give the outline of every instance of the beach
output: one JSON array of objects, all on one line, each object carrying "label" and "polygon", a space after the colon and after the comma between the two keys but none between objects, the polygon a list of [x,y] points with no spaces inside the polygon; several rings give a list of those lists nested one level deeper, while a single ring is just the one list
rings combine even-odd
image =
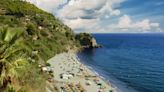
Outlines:
[{"label": "beach", "polygon": [[53,78],[55,86],[56,86],[56,90],[60,92],[116,92],[115,88],[113,87],[111,83],[108,82],[103,79],[97,74],[91,70],[85,65],[81,63],[79,58],[77,57],[76,53],[72,52],[67,52],[69,53],[62,53],[57,55],[49,60],[47,62],[51,64],[51,68],[53,72]]}]

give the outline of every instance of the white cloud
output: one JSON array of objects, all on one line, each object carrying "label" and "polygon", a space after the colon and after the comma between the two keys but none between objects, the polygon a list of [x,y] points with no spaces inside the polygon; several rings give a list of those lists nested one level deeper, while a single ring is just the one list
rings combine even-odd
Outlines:
[{"label": "white cloud", "polygon": [[115,10],[111,12],[111,14],[112,16],[116,15],[116,16],[120,15],[121,11],[120,13],[120,10]]},{"label": "white cloud", "polygon": [[89,19],[85,19],[77,18],[79,19],[67,20],[63,21],[68,24],[67,25],[76,30],[77,29],[88,29],[92,28],[97,25],[97,24],[99,20],[97,19],[93,19],[87,20]]},{"label": "white cloud", "polygon": [[113,9],[114,5],[117,5],[124,1],[125,0],[106,0],[104,4],[100,10],[98,12],[105,15],[109,15],[107,16],[111,15],[114,16],[112,15],[116,16],[115,15],[117,16],[121,13],[120,10],[116,9],[116,10]]},{"label": "white cloud", "polygon": [[150,23],[150,20],[146,19],[145,20],[132,24],[132,27],[137,28],[144,30],[150,30],[152,26],[150,25],[153,23]]},{"label": "white cloud", "polygon": [[131,22],[132,22],[129,16],[125,15],[121,17],[118,23],[118,28],[122,28],[125,29],[130,27]]},{"label": "white cloud", "polygon": [[62,4],[67,2],[67,0],[25,0],[34,4],[40,8],[49,12],[53,13],[54,9],[55,11],[56,9],[57,8]]},{"label": "white cloud", "polygon": [[150,25],[153,27],[159,27],[161,25],[158,23],[151,23]]},{"label": "white cloud", "polygon": [[139,21],[135,21],[130,18],[131,17],[127,15],[123,15],[122,18],[121,16],[118,22],[118,23],[111,25],[110,28],[114,28],[112,29],[121,31],[136,32],[145,32],[146,30],[146,32],[152,29],[159,30],[160,29],[160,25],[161,24],[152,22],[148,19],[146,19]]},{"label": "white cloud", "polygon": [[[134,31],[139,32],[143,32],[148,31],[154,29],[160,31],[161,31],[160,26],[160,25],[161,24],[152,22],[148,19],[145,19],[138,21],[131,19],[131,17],[127,15],[123,15],[121,14],[122,12],[116,7],[120,5],[120,3],[121,3],[125,1],[126,0],[26,0],[28,1],[35,4],[36,5],[42,9],[47,11],[53,13],[67,25],[76,31],[78,31],[78,29],[82,29],[83,31],[90,32],[100,32],[98,33],[105,32],[119,32],[117,31],[126,32],[132,32]],[[114,17],[118,18],[113,22],[104,22],[107,21],[112,21],[110,20]]]},{"label": "white cloud", "polygon": [[64,6],[63,7],[63,8],[58,11],[57,15],[60,19],[64,21],[64,23],[71,27],[71,28],[75,30],[78,29],[83,29],[88,31],[90,30],[94,31],[95,27],[96,26],[100,25],[101,19],[102,18],[110,18],[110,16],[117,16],[121,13],[119,9],[113,9],[114,5],[118,5],[124,0],[70,0],[68,4]]},{"label": "white cloud", "polygon": [[70,0],[68,4],[66,5],[61,9],[59,9],[58,13],[58,17],[63,18],[61,19],[66,18],[72,18],[70,17],[74,18],[85,17],[91,16],[89,17],[93,16],[91,17],[105,17],[107,15],[116,16],[114,15],[119,15],[120,13],[121,12],[117,9],[118,10],[113,10],[112,6],[114,5],[112,4],[116,4],[116,1],[118,2],[117,3],[121,2],[123,0],[111,0],[112,1],[106,0]]}]

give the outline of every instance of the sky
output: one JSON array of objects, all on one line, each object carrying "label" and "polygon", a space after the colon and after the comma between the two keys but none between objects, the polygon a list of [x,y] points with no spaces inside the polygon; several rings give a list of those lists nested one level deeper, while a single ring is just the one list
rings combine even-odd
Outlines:
[{"label": "sky", "polygon": [[34,4],[38,7],[44,10],[53,14],[61,20],[65,24],[72,28],[75,32],[80,33],[78,32],[99,33],[149,33],[160,32],[164,32],[164,0],[26,0]]}]

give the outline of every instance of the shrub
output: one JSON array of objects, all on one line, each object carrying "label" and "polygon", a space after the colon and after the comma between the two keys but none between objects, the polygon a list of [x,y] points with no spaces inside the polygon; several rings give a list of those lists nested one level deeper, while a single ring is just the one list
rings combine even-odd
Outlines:
[{"label": "shrub", "polygon": [[26,30],[29,35],[34,35],[36,30],[36,26],[33,24],[29,24],[28,23],[27,28]]},{"label": "shrub", "polygon": [[46,66],[51,66],[51,64],[50,63],[46,63]]}]

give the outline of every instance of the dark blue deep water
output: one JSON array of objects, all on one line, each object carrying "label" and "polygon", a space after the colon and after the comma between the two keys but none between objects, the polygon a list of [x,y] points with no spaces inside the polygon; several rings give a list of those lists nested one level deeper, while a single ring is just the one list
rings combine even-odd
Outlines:
[{"label": "dark blue deep water", "polygon": [[94,70],[111,82],[121,90],[124,92],[164,92],[164,34],[94,34],[94,36],[99,44],[103,45],[103,48],[93,49],[87,49],[80,53],[79,54],[79,58],[83,61],[81,62],[85,64],[92,67],[93,69]]}]

